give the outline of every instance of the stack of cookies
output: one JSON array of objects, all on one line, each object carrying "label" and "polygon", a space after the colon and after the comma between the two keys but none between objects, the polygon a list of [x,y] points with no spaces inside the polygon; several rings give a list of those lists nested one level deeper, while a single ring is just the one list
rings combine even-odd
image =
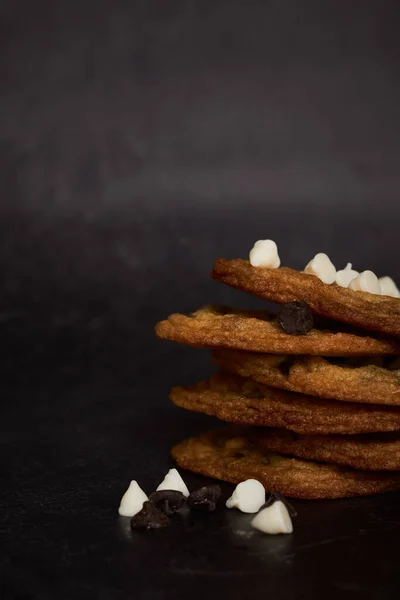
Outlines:
[{"label": "stack of cookies", "polygon": [[191,315],[175,314],[156,325],[156,333],[161,338],[198,347],[209,348],[219,371],[211,378],[188,387],[176,387],[171,392],[171,400],[180,407],[214,416],[232,425],[186,440],[173,448],[172,455],[181,468],[236,484],[250,478],[260,480],[266,490],[297,498],[336,498],[400,490],[400,299],[380,292],[363,291],[367,276],[346,285],[323,281],[323,274],[310,270],[303,272],[278,266],[253,266],[254,261],[220,259],[215,262],[212,278],[238,289],[282,305],[276,317],[265,311],[250,311],[211,306],[203,308]]}]

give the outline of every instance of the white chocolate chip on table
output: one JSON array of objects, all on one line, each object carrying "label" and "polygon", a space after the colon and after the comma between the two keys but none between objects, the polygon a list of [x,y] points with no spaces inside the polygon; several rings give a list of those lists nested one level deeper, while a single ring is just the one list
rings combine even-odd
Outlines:
[{"label": "white chocolate chip on table", "polygon": [[156,491],[167,490],[173,490],[181,492],[185,497],[189,497],[190,493],[185,483],[182,478],[177,469],[174,468],[169,470],[164,479],[156,489]]},{"label": "white chocolate chip on table", "polygon": [[378,279],[381,286],[381,294],[383,295],[390,296],[396,298],[400,298],[400,292],[392,278],[388,276],[385,276]]},{"label": "white chocolate chip on table", "polygon": [[271,505],[263,509],[255,516],[251,522],[252,527],[264,533],[273,535],[280,534],[288,534],[293,532],[293,527],[291,519],[285,504],[282,501],[278,500]]},{"label": "white chocolate chip on table", "polygon": [[231,497],[227,500],[226,504],[227,508],[237,508],[243,512],[248,513],[256,513],[265,502],[265,490],[262,484],[258,481],[254,479],[249,479],[238,484],[235,489]]},{"label": "white chocolate chip on table", "polygon": [[337,271],[336,276],[336,284],[342,287],[347,288],[349,287],[350,282],[354,279],[359,276],[359,272],[352,269],[352,263],[348,263],[346,267],[342,270]]},{"label": "white chocolate chip on table", "polygon": [[329,258],[325,253],[318,253],[306,266],[304,270],[305,273],[317,276],[323,283],[330,284],[334,283],[336,279],[336,269],[335,267]]},{"label": "white chocolate chip on table", "polygon": [[354,291],[359,291],[368,292],[373,294],[380,295],[381,293],[381,286],[379,281],[376,275],[370,270],[366,270],[357,277],[351,281],[348,288]]},{"label": "white chocolate chip on table", "polygon": [[276,243],[272,240],[258,240],[254,245],[249,255],[250,264],[255,267],[272,268],[278,268],[281,264]]},{"label": "white chocolate chip on table", "polygon": [[147,496],[135,480],[132,480],[127,490],[123,496],[121,500],[118,513],[122,516],[133,517],[142,510],[143,503],[149,500]]}]

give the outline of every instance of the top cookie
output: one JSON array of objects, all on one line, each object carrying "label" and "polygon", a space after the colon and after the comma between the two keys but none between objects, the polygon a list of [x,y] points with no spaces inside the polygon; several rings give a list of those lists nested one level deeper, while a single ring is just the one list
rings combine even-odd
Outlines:
[{"label": "top cookie", "polygon": [[212,273],[212,278],[241,290],[274,302],[283,303],[294,301],[305,301],[317,313],[335,320],[400,338],[400,299],[353,290],[334,285],[327,285],[314,275],[310,275],[285,267],[273,269],[254,267],[247,260],[239,259],[228,260],[224,259],[216,259]]},{"label": "top cookie", "polygon": [[393,339],[377,339],[371,336],[354,333],[315,328],[305,335],[290,335],[282,330],[276,320],[267,311],[249,311],[217,306],[207,306],[190,315],[176,314],[170,315],[168,319],[157,324],[156,331],[158,337],[199,347],[235,349],[276,354],[304,354],[326,356],[359,356],[389,354],[400,354],[400,344]]}]

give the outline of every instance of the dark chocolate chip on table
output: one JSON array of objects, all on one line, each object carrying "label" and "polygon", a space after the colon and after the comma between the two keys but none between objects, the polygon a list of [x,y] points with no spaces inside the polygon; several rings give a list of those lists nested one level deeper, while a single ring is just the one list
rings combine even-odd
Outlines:
[{"label": "dark chocolate chip on table", "polygon": [[193,509],[201,510],[207,512],[212,512],[216,510],[221,494],[221,487],[217,484],[211,484],[199,488],[191,493],[188,499],[189,506]]},{"label": "dark chocolate chip on table", "polygon": [[180,492],[175,490],[160,490],[152,493],[149,497],[150,502],[159,510],[166,514],[167,516],[171,516],[175,513],[180,510],[185,503],[186,499],[184,495]]},{"label": "dark chocolate chip on table", "polygon": [[148,530],[153,529],[158,529],[166,526],[170,524],[170,519],[162,512],[155,507],[150,501],[144,502],[142,510],[131,518],[131,528],[134,529]]},{"label": "dark chocolate chip on table", "polygon": [[296,301],[294,302],[290,302],[284,305],[280,310],[277,316],[277,320],[282,330],[291,335],[303,335],[308,333],[314,326],[314,320],[312,311],[309,305],[304,302]]},{"label": "dark chocolate chip on table", "polygon": [[260,509],[261,510],[270,506],[276,502],[277,501],[281,501],[285,506],[288,511],[288,512],[291,517],[295,517],[297,516],[297,512],[295,508],[289,503],[285,497],[280,494],[276,492],[272,492],[269,497],[265,503]]}]

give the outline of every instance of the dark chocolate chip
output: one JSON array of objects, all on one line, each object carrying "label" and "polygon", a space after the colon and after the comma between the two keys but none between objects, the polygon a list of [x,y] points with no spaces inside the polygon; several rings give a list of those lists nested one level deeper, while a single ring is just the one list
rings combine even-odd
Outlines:
[{"label": "dark chocolate chip", "polygon": [[160,490],[152,493],[149,497],[150,502],[159,510],[168,516],[171,516],[175,513],[181,509],[185,502],[185,496],[181,492],[174,490]]},{"label": "dark chocolate chip", "polygon": [[142,510],[131,518],[131,529],[140,529],[144,530],[157,529],[167,526],[170,522],[170,520],[164,513],[159,511],[150,501],[144,502]]},{"label": "dark chocolate chip", "polygon": [[284,504],[288,511],[290,516],[292,517],[296,517],[297,516],[297,512],[295,508],[289,503],[285,497],[280,494],[276,492],[271,492],[270,496],[263,506],[262,506],[260,510],[261,510],[270,506],[276,502],[276,501],[280,501]]},{"label": "dark chocolate chip", "polygon": [[280,373],[285,377],[289,376],[291,368],[293,365],[295,361],[295,357],[293,356],[289,356],[277,365]]},{"label": "dark chocolate chip", "polygon": [[245,457],[245,453],[237,451],[233,455],[233,457],[237,459],[241,459],[241,458]]},{"label": "dark chocolate chip", "polygon": [[221,494],[221,487],[217,484],[212,484],[205,486],[201,487],[191,493],[188,499],[188,502],[191,508],[209,512],[215,511],[217,507]]},{"label": "dark chocolate chip", "polygon": [[308,303],[296,301],[285,304],[278,313],[277,320],[282,330],[291,335],[303,335],[309,332],[313,328],[314,322],[312,311]]}]

